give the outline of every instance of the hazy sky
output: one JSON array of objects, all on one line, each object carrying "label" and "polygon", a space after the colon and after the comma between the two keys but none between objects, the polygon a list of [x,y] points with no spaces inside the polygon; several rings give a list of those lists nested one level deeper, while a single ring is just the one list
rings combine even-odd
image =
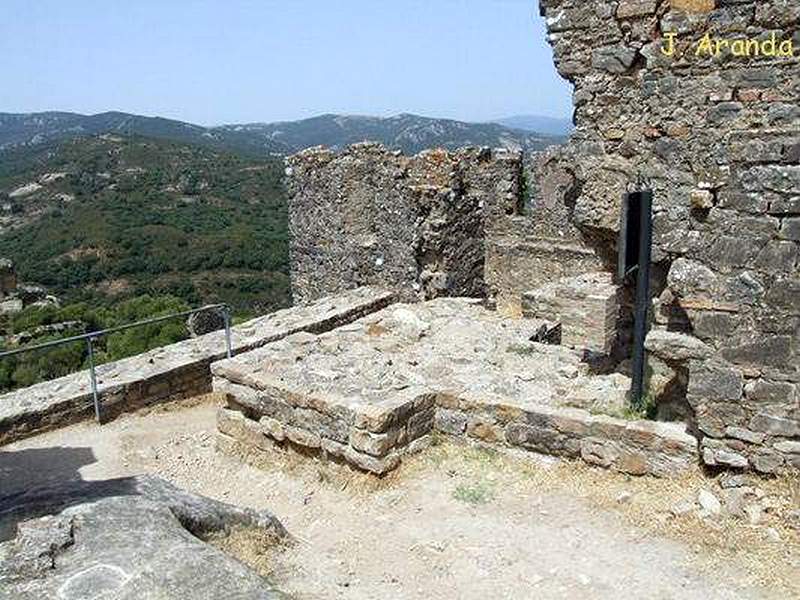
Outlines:
[{"label": "hazy sky", "polygon": [[0,112],[63,110],[91,113],[115,110],[168,117],[204,124],[296,119],[328,112],[385,115],[406,112],[468,120],[484,120],[516,114],[571,115],[570,86],[556,75],[536,0],[99,0],[2,0],[0,11]]}]

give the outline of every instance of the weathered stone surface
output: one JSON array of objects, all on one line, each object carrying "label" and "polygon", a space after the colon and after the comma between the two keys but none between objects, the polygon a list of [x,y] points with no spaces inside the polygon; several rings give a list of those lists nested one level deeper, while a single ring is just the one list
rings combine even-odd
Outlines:
[{"label": "weathered stone surface", "polygon": [[0,597],[20,599],[61,598],[66,600],[112,596],[116,598],[281,598],[282,594],[238,561],[202,541],[212,535],[225,535],[235,528],[252,528],[278,544],[287,535],[281,524],[270,514],[231,506],[185,492],[158,478],[137,477],[105,481],[87,482],[79,481],[32,489],[18,495],[0,498],[0,540],[9,540],[0,543]]},{"label": "weathered stone surface", "polygon": [[708,490],[704,489],[699,491],[697,501],[701,508],[706,514],[713,515],[720,515],[722,508],[722,506],[718,498],[711,492]]},{"label": "weathered stone surface", "polygon": [[276,419],[269,417],[263,417],[259,419],[259,423],[261,426],[264,434],[277,441],[283,441],[286,437],[286,432],[282,423]]},{"label": "weathered stone surface", "polygon": [[[487,310],[471,299],[438,299],[415,305],[396,305],[296,346],[287,339],[212,365],[216,388],[231,395],[227,405],[245,410],[234,427],[224,424],[224,432],[255,448],[266,439],[264,424],[277,419],[287,438],[308,448],[322,450],[361,469],[381,474],[397,466],[403,454],[414,450],[413,441],[426,437],[431,430],[493,444],[505,444],[562,456],[583,456],[588,462],[603,463],[583,447],[602,446],[616,458],[608,466],[627,473],[669,476],[697,467],[698,458],[697,441],[677,424],[626,421],[567,407],[578,399],[593,410],[622,409],[622,400],[612,404],[607,396],[623,398],[630,380],[620,374],[592,375],[579,350],[528,341],[541,325],[540,321],[511,319]],[[334,438],[335,425],[310,418],[298,424],[294,412],[313,403],[316,413],[338,416],[338,423],[348,423],[349,437],[343,441]],[[261,397],[269,390],[270,397],[281,397],[289,409],[276,414]]]},{"label": "weathered stone surface", "polygon": [[629,70],[637,56],[637,52],[633,49],[618,45],[613,46],[607,46],[598,48],[593,51],[591,61],[592,67],[615,74],[622,74]]},{"label": "weathered stone surface", "polygon": [[656,329],[649,332],[645,342],[645,348],[650,352],[667,361],[683,362],[692,359],[700,359],[707,358],[712,354],[712,349],[700,340],[691,336],[679,333]]},{"label": "weathered stone surface", "polygon": [[241,412],[224,408],[220,408],[217,412],[217,428],[219,432],[242,441],[262,450],[270,450],[270,443],[265,436],[265,431],[262,427],[259,422],[246,418]]},{"label": "weathered stone surface", "polygon": [[800,441],[783,441],[774,444],[773,448],[779,452],[783,454],[800,454]]},{"label": "weathered stone surface", "polygon": [[738,401],[743,395],[743,378],[740,372],[731,365],[720,361],[693,361],[690,366],[690,378],[687,392],[689,397],[702,401]]},{"label": "weathered stone surface", "polygon": [[[575,132],[548,167],[570,170],[571,185],[555,192],[552,202],[572,208],[567,223],[593,231],[593,249],[611,261],[619,216],[618,197],[642,175],[655,194],[653,260],[667,271],[666,286],[672,299],[659,324],[682,335],[699,337],[707,346],[702,356],[688,356],[688,395],[701,429],[721,438],[731,426],[738,440],[754,446],[770,446],[778,430],[748,433],[750,422],[759,412],[797,423],[800,415],[782,390],[742,395],[739,390],[745,378],[797,383],[799,367],[796,318],[800,313],[800,281],[797,277],[800,234],[800,171],[798,167],[798,71],[800,56],[735,56],[729,48],[716,57],[696,51],[702,38],[791,40],[796,50],[797,3],[781,0],[759,2],[676,0],[662,3],[633,0],[593,3],[541,0],[558,72],[575,85]],[[671,33],[676,35],[674,56],[662,53]],[[760,456],[758,463],[772,467],[773,459]],[[755,447],[740,454],[749,460]]]},{"label": "weathered stone surface", "polygon": [[521,154],[506,151],[472,148],[450,153],[443,150],[431,150],[408,158],[377,144],[354,144],[339,155],[322,148],[310,149],[289,158],[287,183],[290,210],[292,287],[294,299],[305,301],[365,284],[393,288],[406,300],[433,298],[439,296],[480,296],[484,295],[485,223],[487,213],[500,209],[519,194]]},{"label": "weathered stone surface", "polygon": [[784,463],[784,458],[780,453],[763,449],[758,451],[750,457],[751,462],[756,471],[767,474],[772,474],[778,471]]},{"label": "weathered stone surface", "polygon": [[743,449],[741,447],[733,448],[723,440],[717,440],[710,438],[705,438],[702,443],[702,455],[704,463],[711,466],[724,466],[743,469],[748,467],[749,463],[747,457],[736,451]]},{"label": "weathered stone surface", "polygon": [[617,17],[622,19],[654,14],[656,11],[657,4],[656,0],[621,0],[621,1],[617,9]]},{"label": "weathered stone surface", "polygon": [[800,437],[800,423],[795,419],[784,418],[772,416],[767,414],[759,413],[754,416],[750,422],[750,428],[754,430],[779,436],[792,437]]},{"label": "weathered stone surface", "polygon": [[404,431],[399,429],[393,430],[387,433],[375,434],[361,429],[353,428],[351,431],[349,440],[351,445],[354,449],[372,456],[381,457],[388,453],[398,442],[404,434]]},{"label": "weathered stone surface", "polygon": [[435,429],[440,432],[452,435],[461,435],[465,433],[467,425],[467,416],[460,412],[443,408],[436,410],[435,421]]},{"label": "weathered stone surface", "polygon": [[565,278],[523,294],[522,303],[523,316],[557,322],[561,323],[561,343],[575,348],[585,348],[601,353],[609,353],[612,349],[617,337],[620,306],[619,301],[619,288],[613,283],[608,273],[594,273]]}]

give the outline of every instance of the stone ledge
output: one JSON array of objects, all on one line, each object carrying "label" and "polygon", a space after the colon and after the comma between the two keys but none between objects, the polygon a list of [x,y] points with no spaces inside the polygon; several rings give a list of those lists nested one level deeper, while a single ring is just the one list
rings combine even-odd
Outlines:
[{"label": "stone ledge", "polygon": [[[268,452],[286,439],[307,451],[317,451],[343,461],[361,470],[381,475],[399,466],[403,455],[416,450],[432,431],[451,436],[470,438],[486,443],[519,448],[546,454],[581,459],[587,463],[634,475],[675,476],[699,468],[698,441],[686,432],[684,424],[643,421],[628,421],[603,415],[594,415],[581,409],[540,407],[523,409],[490,401],[472,404],[469,410],[449,408],[458,404],[443,395],[436,398],[445,404],[416,410],[413,401],[408,403],[407,427],[376,434],[353,426],[347,444],[326,437],[325,431],[304,429],[281,423],[271,418],[256,420],[235,409],[221,408],[218,415],[218,432],[250,449]],[[416,416],[422,416],[423,425],[413,437],[408,433]],[[228,406],[236,406],[240,401],[229,397]]]},{"label": "stone ledge", "polygon": [[512,446],[552,455],[581,459],[588,463],[635,475],[674,476],[698,468],[699,460],[697,440],[687,432],[684,424],[646,421],[628,421],[604,415],[594,415],[582,409],[539,407],[527,407],[523,409],[509,405],[488,402],[470,412],[448,408],[437,411],[436,430],[444,434],[472,437],[485,442]]},{"label": "stone ledge", "polygon": [[[97,367],[97,376],[102,412],[107,419],[122,412],[150,404],[194,396],[211,391],[210,363],[225,357],[224,332],[218,331]],[[251,350],[299,332],[322,333],[381,309],[395,301],[392,292],[371,288],[359,288],[306,305],[288,308],[235,326],[231,332],[233,354],[237,354]],[[92,417],[94,413],[88,371],[81,371],[55,380],[44,382],[0,396],[0,445]]]}]

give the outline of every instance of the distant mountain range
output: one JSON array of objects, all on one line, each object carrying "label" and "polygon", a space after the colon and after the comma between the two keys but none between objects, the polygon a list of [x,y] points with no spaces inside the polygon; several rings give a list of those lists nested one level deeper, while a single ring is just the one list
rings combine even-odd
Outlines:
[{"label": "distant mountain range", "polygon": [[518,115],[516,116],[508,117],[495,120],[494,122],[509,128],[541,134],[557,136],[567,136],[573,131],[574,127],[571,118],[557,118],[535,115]]},{"label": "distant mountain range", "polygon": [[[0,113],[0,151],[16,148],[37,146],[72,138],[108,134],[149,137],[204,146],[251,156],[288,155],[319,144],[337,148],[363,141],[376,141],[411,154],[432,147],[454,148],[468,145],[500,147],[533,151],[561,142],[566,130],[561,120],[538,117],[513,117],[507,121],[512,125],[499,123],[471,123],[406,114],[389,117],[349,116],[328,114],[303,120],[271,123],[232,124],[214,127],[206,127],[175,120],[116,112],[88,115],[66,112],[19,113]],[[543,128],[537,132],[537,122]]]}]

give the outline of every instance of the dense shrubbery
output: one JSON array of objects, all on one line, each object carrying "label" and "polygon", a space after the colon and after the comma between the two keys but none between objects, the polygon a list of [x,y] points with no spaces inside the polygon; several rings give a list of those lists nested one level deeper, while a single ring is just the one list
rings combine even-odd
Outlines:
[{"label": "dense shrubbery", "polygon": [[[69,302],[101,303],[110,285],[117,296],[172,294],[191,304],[227,302],[239,313],[261,312],[288,305],[288,232],[285,195],[281,183],[283,163],[271,158],[256,160],[166,141],[135,138],[121,142],[89,137],[68,142],[58,151],[25,163],[27,169],[0,171],[0,192],[37,180],[44,173],[61,171],[69,174],[25,201],[29,206],[39,202],[45,214],[0,236],[0,254],[15,261],[21,281],[38,282]],[[75,198],[65,203],[54,200],[58,192]]]}]

